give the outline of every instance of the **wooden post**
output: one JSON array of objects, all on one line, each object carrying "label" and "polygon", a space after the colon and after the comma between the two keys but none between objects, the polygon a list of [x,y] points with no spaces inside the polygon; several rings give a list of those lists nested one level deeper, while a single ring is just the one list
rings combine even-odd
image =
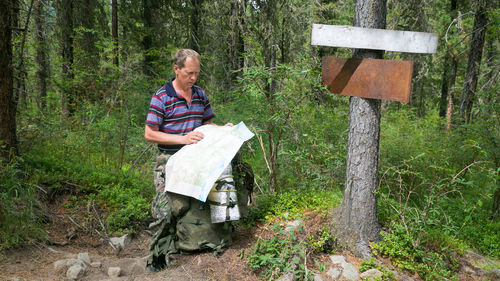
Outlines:
[{"label": "wooden post", "polygon": [[[380,229],[377,214],[377,200],[374,193],[378,185],[378,159],[380,128],[380,99],[408,101],[411,82],[412,66],[411,62],[381,62],[384,50],[420,53],[434,53],[437,46],[437,35],[428,33],[385,30],[386,0],[357,0],[355,6],[354,27],[338,26],[313,25],[312,44],[339,47],[356,48],[352,59],[326,59],[323,65],[323,79],[333,92],[350,96],[348,150],[347,155],[345,190],[342,205],[334,211],[334,230],[342,245],[346,246],[357,255],[366,258],[371,257],[370,242],[379,240]],[[393,92],[392,87],[402,88],[403,95],[398,90]],[[389,71],[380,70],[388,65]]]}]

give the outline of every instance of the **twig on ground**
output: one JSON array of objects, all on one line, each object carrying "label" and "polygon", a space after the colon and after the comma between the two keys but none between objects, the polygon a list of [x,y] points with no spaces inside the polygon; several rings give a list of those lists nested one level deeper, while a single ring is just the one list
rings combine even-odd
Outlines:
[{"label": "twig on ground", "polygon": [[68,219],[79,228],[81,229],[88,230],[87,228],[80,225],[73,220],[74,219],[70,217],[72,216],[68,216]]},{"label": "twig on ground", "polygon": [[103,239],[116,251],[119,250],[112,244],[110,239],[106,231],[106,229],[100,218],[98,213],[95,208],[94,203],[95,202],[91,201],[91,205],[94,213],[95,218],[97,219],[102,228],[103,232],[103,234],[101,233],[96,229],[94,229],[97,233]]},{"label": "twig on ground", "polygon": [[184,271],[185,271],[186,275],[188,275],[189,279],[192,280],[194,279],[192,277],[186,269],[185,269],[183,265],[181,266]]},{"label": "twig on ground", "polygon": [[68,181],[63,181],[63,183],[64,183],[71,186],[76,187],[83,188],[85,189],[86,187],[81,185],[75,184]]},{"label": "twig on ground", "polygon": [[36,187],[46,194],[48,194],[48,192],[41,187],[42,186],[36,185],[35,184]]}]

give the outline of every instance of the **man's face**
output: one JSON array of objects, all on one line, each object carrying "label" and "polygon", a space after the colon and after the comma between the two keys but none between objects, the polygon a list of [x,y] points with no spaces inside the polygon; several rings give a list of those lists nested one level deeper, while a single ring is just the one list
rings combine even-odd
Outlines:
[{"label": "man's face", "polygon": [[180,68],[176,65],[174,65],[174,71],[176,75],[177,82],[184,88],[188,88],[192,87],[195,83],[199,74],[200,68],[200,62],[196,59],[194,59],[190,57],[188,57],[185,62],[183,68]]}]

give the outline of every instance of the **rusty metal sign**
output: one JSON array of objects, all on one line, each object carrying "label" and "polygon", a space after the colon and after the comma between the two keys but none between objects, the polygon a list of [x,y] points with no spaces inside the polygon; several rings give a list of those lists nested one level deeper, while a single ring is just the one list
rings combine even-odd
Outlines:
[{"label": "rusty metal sign", "polygon": [[362,59],[327,57],[322,57],[322,70],[323,84],[327,86],[329,91],[336,94],[366,98],[397,101],[408,103],[410,99],[412,72],[413,73],[413,61],[396,61],[376,59]]}]

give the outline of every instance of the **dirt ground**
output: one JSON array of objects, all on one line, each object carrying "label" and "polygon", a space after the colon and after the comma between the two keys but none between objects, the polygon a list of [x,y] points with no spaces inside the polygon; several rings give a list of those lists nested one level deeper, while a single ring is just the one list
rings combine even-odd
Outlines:
[{"label": "dirt ground", "polygon": [[[149,254],[148,247],[151,236],[150,232],[144,227],[138,230],[129,244],[124,250],[118,251],[113,249],[102,239],[103,233],[97,233],[99,222],[95,220],[82,224],[89,212],[69,213],[72,208],[65,208],[70,200],[70,196],[64,196],[54,200],[47,207],[49,220],[46,226],[46,230],[49,236],[48,243],[36,243],[28,247],[0,251],[0,280],[14,281],[19,280],[66,280],[66,273],[67,267],[56,270],[53,263],[63,259],[76,258],[78,253],[88,253],[92,262],[97,262],[96,267],[88,266],[83,277],[78,280],[125,280],[130,281],[155,280],[174,280],[178,281],[189,280],[263,280],[247,265],[245,253],[252,249],[259,237],[266,239],[275,234],[272,230],[271,224],[283,224],[287,222],[275,221],[265,224],[258,224],[252,227],[238,226],[236,230],[233,244],[218,258],[211,252],[205,252],[175,255],[173,265],[167,269],[156,273],[150,273],[145,267],[147,258]],[[327,219],[316,211],[303,214],[304,232],[299,235],[303,238],[309,235],[318,234],[322,227],[327,223]],[[476,270],[480,256],[471,255],[463,258],[459,280],[490,280],[471,271],[471,268]],[[307,269],[318,272],[318,263],[312,262],[315,260],[322,264],[328,264],[329,258],[327,254],[311,254],[307,259]],[[344,256],[348,262],[358,268],[362,260],[355,257],[348,252],[335,248],[335,254]],[[109,267],[120,267],[122,271],[120,277],[109,278],[107,271]],[[401,273],[399,280],[420,280],[417,276],[407,273]],[[378,261],[391,268],[390,260],[380,258]],[[332,280],[322,272],[323,280]],[[496,267],[500,264],[496,260]]]},{"label": "dirt ground", "polygon": [[[233,244],[218,258],[211,252],[187,253],[174,255],[174,264],[166,270],[155,273],[151,273],[145,269],[146,261],[149,254],[148,247],[151,236],[150,232],[145,229],[139,231],[124,250],[118,251],[114,250],[98,236],[78,228],[78,221],[70,218],[61,204],[50,208],[52,220],[46,227],[49,237],[49,243],[40,243],[27,247],[0,252],[0,280],[66,280],[66,271],[68,267],[58,270],[54,269],[54,262],[65,259],[76,258],[78,253],[88,253],[92,262],[101,262],[99,267],[87,267],[84,275],[80,280],[220,280],[262,280],[250,268],[246,263],[245,252],[253,248],[254,244],[258,237],[269,238],[272,234],[270,224],[260,224],[251,228],[240,226],[236,228]],[[307,228],[311,231],[319,230],[321,217],[317,214],[308,214],[309,218]],[[113,279],[108,277],[107,268],[117,266],[122,268],[121,276]],[[327,255],[323,255],[322,260],[328,260]]]}]

